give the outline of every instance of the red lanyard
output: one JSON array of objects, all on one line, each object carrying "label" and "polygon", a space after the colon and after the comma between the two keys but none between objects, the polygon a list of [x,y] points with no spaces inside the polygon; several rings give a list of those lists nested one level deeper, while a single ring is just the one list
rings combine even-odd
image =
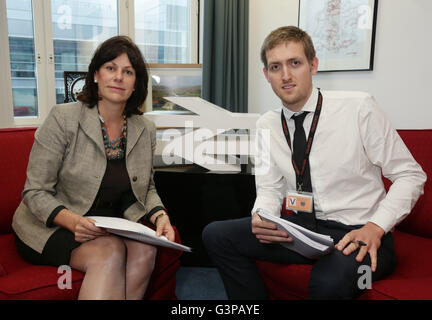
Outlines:
[{"label": "red lanyard", "polygon": [[[301,169],[299,169],[292,156],[292,163],[296,173],[297,177],[297,181],[303,181],[303,177],[306,167],[308,158],[310,154],[313,141],[321,111],[323,98],[321,93],[318,88],[318,99],[317,104],[314,115],[312,124],[309,132],[304,160],[303,160]],[[281,114],[281,118],[283,131],[289,147],[292,150],[290,137],[288,128],[284,113],[282,109]]]}]

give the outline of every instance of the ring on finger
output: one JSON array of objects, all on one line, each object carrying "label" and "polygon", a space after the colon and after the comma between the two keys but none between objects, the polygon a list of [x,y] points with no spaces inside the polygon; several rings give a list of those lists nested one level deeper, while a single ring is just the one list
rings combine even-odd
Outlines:
[{"label": "ring on finger", "polygon": [[368,245],[364,242],[360,240],[357,240],[353,243],[355,243],[361,247],[363,246],[367,246]]}]

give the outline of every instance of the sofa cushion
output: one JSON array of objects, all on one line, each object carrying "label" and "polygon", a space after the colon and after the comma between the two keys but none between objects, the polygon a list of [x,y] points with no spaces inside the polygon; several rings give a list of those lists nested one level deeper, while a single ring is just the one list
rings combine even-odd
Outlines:
[{"label": "sofa cushion", "polygon": [[262,261],[258,260],[256,264],[260,273],[263,277],[265,283],[268,289],[269,293],[271,299],[307,299],[307,294],[308,284],[310,277],[311,265],[297,265],[293,264],[289,265],[285,265],[266,261]]},{"label": "sofa cushion", "polygon": [[3,266],[0,264],[0,277],[5,276],[7,273]]},{"label": "sofa cushion", "polygon": [[38,266],[32,265],[23,260],[16,251],[13,234],[6,235],[0,235],[0,263],[0,267],[3,271],[3,276],[0,276],[0,299],[76,299],[80,288],[83,277],[83,273],[73,270],[72,273],[72,290],[59,290],[57,282],[61,274],[57,273],[58,268],[50,266]]},{"label": "sofa cushion", "polygon": [[4,234],[0,236],[0,265],[4,275],[19,269],[24,268],[31,265],[22,259],[18,252],[16,248],[13,234]]},{"label": "sofa cushion", "polygon": [[[57,282],[61,274],[57,273],[58,268],[49,266],[42,266],[32,265],[23,260],[16,249],[13,234],[8,234],[0,236],[0,299],[77,299],[79,291],[84,274],[76,270],[72,270],[72,290],[59,290]],[[175,275],[180,266],[180,258],[182,251],[159,247],[155,267],[145,297],[147,299],[176,299],[175,290],[176,280]],[[174,227],[177,242],[181,243],[177,229]]]},{"label": "sofa cushion", "polygon": [[428,278],[392,279],[380,281],[373,283],[373,290],[366,290],[364,294],[359,299],[390,300],[388,299],[397,300],[432,300],[432,277]]},{"label": "sofa cushion", "polygon": [[425,184],[424,189],[424,195],[420,197],[410,214],[401,223],[397,228],[403,231],[420,236],[432,238],[432,216],[430,213],[432,206],[432,149],[432,130],[398,130],[399,134],[415,159],[420,165],[428,176],[428,179]]},{"label": "sofa cushion", "polygon": [[[367,290],[361,295],[360,299],[432,299],[432,240],[398,231],[394,232],[396,258],[398,262],[395,270],[388,278],[372,283],[372,290]],[[270,297],[274,299],[303,299],[307,298],[307,291],[311,268],[311,265],[285,265],[263,261],[257,261],[257,265],[259,270],[262,275],[270,293]]]},{"label": "sofa cushion", "polygon": [[26,170],[30,151],[33,144],[35,128],[21,128],[19,129],[0,129],[0,150],[5,150],[0,159],[0,166],[2,173],[0,176],[0,185],[2,189],[0,193],[0,233],[7,233],[12,231],[11,224],[13,215],[21,200],[21,196],[26,178]]},{"label": "sofa cushion", "polygon": [[396,230],[394,233],[395,250],[397,262],[397,267],[394,273],[389,278],[395,279],[396,278],[404,278],[408,279],[413,278],[425,278],[432,277],[432,239],[417,236]]},{"label": "sofa cushion", "polygon": [[60,290],[57,283],[61,274],[57,273],[58,268],[49,266],[41,266],[29,265],[28,267],[20,269],[11,273],[4,277],[0,277],[0,299],[38,299],[53,299],[57,300],[70,299],[76,299],[78,295],[83,277],[83,273],[73,270],[72,271],[72,289]]},{"label": "sofa cushion", "polygon": [[419,300],[428,299],[432,299],[432,267],[432,243],[431,239],[417,236],[399,231],[394,231],[395,249],[397,260],[397,266],[394,272],[390,276],[383,280],[377,281],[372,284],[372,290],[366,290],[361,297],[363,299],[395,299],[399,300],[414,299]]}]

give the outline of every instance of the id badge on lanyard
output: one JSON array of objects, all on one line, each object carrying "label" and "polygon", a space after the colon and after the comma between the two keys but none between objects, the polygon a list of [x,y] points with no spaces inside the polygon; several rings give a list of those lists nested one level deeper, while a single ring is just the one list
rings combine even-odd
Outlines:
[{"label": "id badge on lanyard", "polygon": [[312,213],[313,211],[313,195],[312,193],[296,191],[288,191],[286,199],[286,209],[289,210],[302,211]]},{"label": "id badge on lanyard", "polygon": [[[301,188],[301,184],[298,185],[298,190],[288,191],[286,199],[286,210],[292,210],[313,213],[313,193],[309,192],[304,192]],[[296,175],[296,180],[303,180],[303,177],[313,141],[317,126],[322,106],[322,95],[320,91],[318,91],[318,100],[314,115],[313,122],[309,133],[305,157],[303,164],[301,168],[297,167],[297,165],[292,158],[292,162]],[[283,131],[287,141],[289,147],[291,150],[291,142],[289,134],[288,128],[285,117],[282,110],[281,116]]]}]

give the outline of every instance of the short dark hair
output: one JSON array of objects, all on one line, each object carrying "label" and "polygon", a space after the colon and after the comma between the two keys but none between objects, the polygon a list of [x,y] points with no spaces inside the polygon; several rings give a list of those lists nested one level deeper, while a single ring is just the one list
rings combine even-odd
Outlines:
[{"label": "short dark hair", "polygon": [[94,80],[94,73],[99,70],[102,65],[114,59],[124,53],[126,53],[136,73],[135,89],[127,102],[124,112],[127,118],[133,114],[143,115],[141,108],[148,94],[148,84],[149,76],[146,63],[137,45],[127,36],[115,36],[105,41],[97,48],[89,65],[88,70],[83,88],[81,92],[77,97],[78,100],[88,105],[89,108],[93,108],[98,102],[101,99],[98,94],[98,87]]},{"label": "short dark hair", "polygon": [[268,69],[268,63],[266,55],[267,51],[272,49],[278,45],[284,43],[292,41],[300,42],[303,44],[304,52],[310,64],[316,55],[314,46],[311,38],[306,32],[299,28],[295,26],[285,26],[277,29],[271,32],[265,39],[261,48],[261,59],[266,69]]}]

